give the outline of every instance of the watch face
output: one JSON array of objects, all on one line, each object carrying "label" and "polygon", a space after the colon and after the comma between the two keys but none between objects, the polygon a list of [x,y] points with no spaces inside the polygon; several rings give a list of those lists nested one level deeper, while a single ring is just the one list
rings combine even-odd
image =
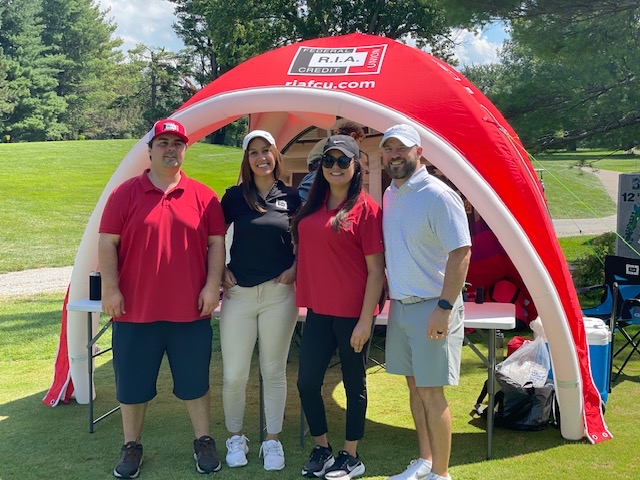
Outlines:
[{"label": "watch face", "polygon": [[438,306],[443,309],[447,310],[451,310],[453,307],[449,302],[443,299],[440,299],[438,302]]}]

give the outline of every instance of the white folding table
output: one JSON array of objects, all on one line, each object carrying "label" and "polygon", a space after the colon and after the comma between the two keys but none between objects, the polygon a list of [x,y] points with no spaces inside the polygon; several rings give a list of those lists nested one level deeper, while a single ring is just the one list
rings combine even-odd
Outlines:
[{"label": "white folding table", "polygon": [[488,340],[488,356],[483,355],[473,343],[465,336],[464,343],[470,347],[483,362],[488,370],[487,392],[488,396],[487,419],[487,459],[491,459],[494,421],[495,389],[496,345],[496,330],[510,330],[515,328],[515,305],[510,303],[501,303],[487,302],[480,304],[465,301],[465,319],[464,324],[465,328],[471,328],[487,332]]},{"label": "white folding table", "polygon": [[92,300],[85,298],[67,304],[67,311],[78,311],[87,313],[87,337],[88,379],[89,403],[89,432],[93,434],[95,425],[102,420],[120,409],[119,405],[110,410],[96,419],[94,419],[93,392],[93,380],[94,358],[111,350],[111,346],[97,353],[93,353],[94,345],[112,324],[111,319],[93,336],[93,328],[92,313],[102,313],[102,306],[100,300]]}]

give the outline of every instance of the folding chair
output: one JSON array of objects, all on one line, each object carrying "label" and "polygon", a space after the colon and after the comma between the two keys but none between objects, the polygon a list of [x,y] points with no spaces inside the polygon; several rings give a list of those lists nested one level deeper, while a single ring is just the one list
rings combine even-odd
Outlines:
[{"label": "folding chair", "polygon": [[[579,293],[583,293],[599,289],[604,289],[600,305],[582,310],[584,316],[600,318],[609,322],[609,326],[612,332],[610,366],[612,375],[610,376],[611,382],[615,382],[618,378],[634,353],[640,354],[640,330],[632,334],[627,327],[634,325],[640,325],[640,258],[630,258],[608,255],[605,259],[605,284],[576,289]],[[613,360],[629,347],[621,367],[616,367],[617,371],[613,376],[614,369]],[[624,344],[614,351],[615,332],[620,332],[624,340]],[[611,391],[611,384],[608,390]]]}]

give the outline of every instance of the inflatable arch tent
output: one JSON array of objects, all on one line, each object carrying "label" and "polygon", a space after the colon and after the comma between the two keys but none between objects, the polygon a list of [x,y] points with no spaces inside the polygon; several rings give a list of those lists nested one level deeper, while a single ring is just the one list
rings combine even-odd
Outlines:
[{"label": "inflatable arch tent", "polygon": [[[594,444],[612,437],[602,418],[600,395],[592,380],[586,335],[576,293],[564,258],[559,246],[538,180],[521,143],[503,117],[484,95],[453,68],[427,53],[386,38],[360,34],[307,41],[279,48],[246,61],[199,91],[172,116],[184,124],[193,143],[238,118],[249,114],[251,128],[269,129],[280,146],[286,145],[311,126],[330,129],[337,117],[347,118],[381,132],[395,123],[411,123],[420,133],[425,157],[456,185],[492,230],[517,270],[542,320],[548,339],[562,420],[561,433],[565,439],[578,440],[585,436]],[[88,403],[87,358],[86,315],[80,312],[68,312],[63,308],[61,339],[57,356],[54,383],[43,402],[52,406],[74,394],[78,403]],[[142,173],[148,162],[146,138],[142,138],[129,152],[108,183],[88,223],[78,251],[65,303],[88,297],[88,274],[97,267],[98,225],[106,200],[115,187],[128,178]],[[370,190],[374,184],[371,179],[380,173],[379,160],[373,159],[370,166]]]}]

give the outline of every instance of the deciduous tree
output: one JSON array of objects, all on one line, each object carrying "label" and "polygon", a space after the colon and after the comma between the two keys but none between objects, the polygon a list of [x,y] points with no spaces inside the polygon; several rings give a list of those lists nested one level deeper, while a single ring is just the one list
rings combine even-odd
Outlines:
[{"label": "deciduous tree", "polygon": [[190,57],[180,53],[170,52],[163,48],[151,47],[141,44],[129,51],[129,62],[133,70],[137,71],[138,80],[135,89],[135,102],[139,104],[141,108],[142,120],[148,125],[152,123],[159,118],[165,117],[173,112],[193,94],[189,78],[189,73],[191,68]]},{"label": "deciduous tree", "polygon": [[451,60],[452,44],[448,37],[449,30],[442,8],[433,5],[437,2],[425,0],[259,0],[170,0],[175,3],[178,20],[175,28],[187,46],[193,47],[200,66],[200,74],[196,73],[196,79],[202,84],[207,83],[236,65],[249,58],[279,46],[307,39],[358,32],[381,35],[396,39],[413,40],[419,46],[429,45],[434,53]]},{"label": "deciduous tree", "polygon": [[637,109],[640,102],[640,1],[573,2],[562,0],[557,2],[546,1],[518,3],[519,7],[512,12],[496,11],[511,20],[511,45],[503,51],[500,66],[491,70],[491,81],[482,78],[488,71],[475,67],[463,71],[470,79],[481,85],[521,136],[526,146],[534,151],[561,148],[573,148],[577,145],[606,146],[610,148],[625,148],[640,138],[640,114]]}]

